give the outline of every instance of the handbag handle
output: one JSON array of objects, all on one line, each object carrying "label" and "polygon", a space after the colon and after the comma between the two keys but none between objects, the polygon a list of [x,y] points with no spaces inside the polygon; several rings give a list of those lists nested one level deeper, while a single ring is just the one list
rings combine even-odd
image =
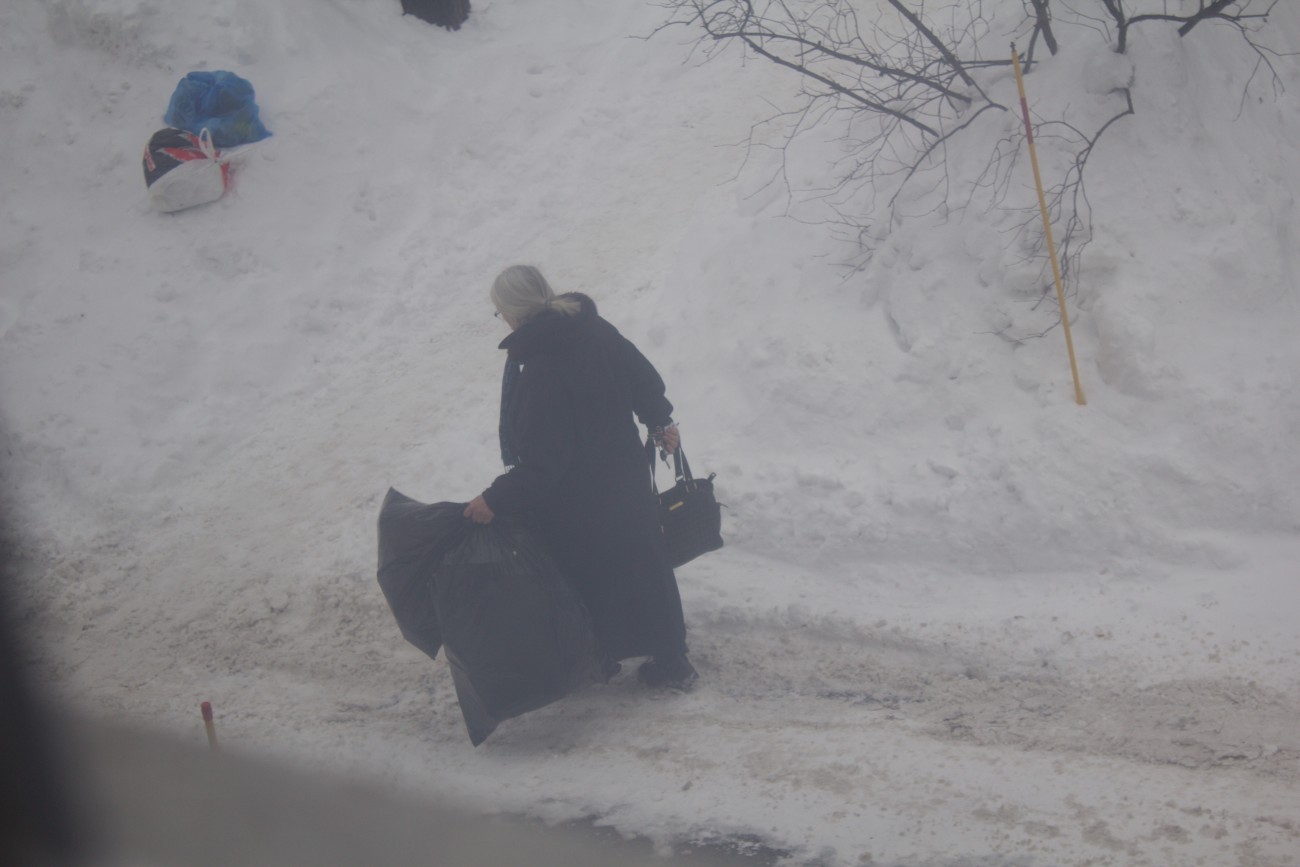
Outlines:
[{"label": "handbag handle", "polygon": [[[674,472],[675,480],[679,482],[685,482],[688,489],[694,489],[694,480],[690,470],[689,463],[680,444],[673,454]],[[659,492],[656,479],[655,450],[655,443],[652,436],[646,440],[646,449],[653,488],[657,496]]]}]

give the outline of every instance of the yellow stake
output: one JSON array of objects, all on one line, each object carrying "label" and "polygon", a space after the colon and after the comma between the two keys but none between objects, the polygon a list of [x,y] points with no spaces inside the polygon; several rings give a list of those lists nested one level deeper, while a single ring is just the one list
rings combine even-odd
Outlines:
[{"label": "yellow stake", "polygon": [[1067,348],[1073,379],[1077,404],[1085,405],[1086,401],[1082,387],[1074,350],[1069,319],[1067,311],[1060,269],[1054,243],[1045,196],[1036,153],[1022,73],[1014,42],[1011,47],[1013,64],[1020,97],[1022,112],[1037,191],[1041,214],[1047,241]]}]

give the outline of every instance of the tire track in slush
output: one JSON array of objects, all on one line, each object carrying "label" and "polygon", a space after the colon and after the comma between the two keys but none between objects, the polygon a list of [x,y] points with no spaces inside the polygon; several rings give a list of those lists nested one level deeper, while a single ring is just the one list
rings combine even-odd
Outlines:
[{"label": "tire track in slush", "polygon": [[1300,782],[1300,701],[1241,677],[1188,678],[1141,686],[1117,674],[1086,681],[1018,660],[867,630],[857,624],[820,619],[802,629],[768,622],[714,622],[692,633],[693,655],[718,672],[709,687],[737,699],[769,699],[786,692],[808,706],[838,704],[878,710],[938,740],[1055,753],[1077,753],[1195,769],[1233,768],[1283,782]]}]

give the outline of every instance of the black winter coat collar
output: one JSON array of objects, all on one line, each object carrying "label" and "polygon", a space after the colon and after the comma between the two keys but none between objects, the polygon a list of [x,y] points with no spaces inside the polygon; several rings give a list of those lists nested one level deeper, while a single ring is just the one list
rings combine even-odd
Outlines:
[{"label": "black winter coat collar", "polygon": [[595,302],[589,297],[580,293],[570,293],[559,297],[580,301],[581,311],[571,317],[550,309],[541,312],[501,341],[499,348],[507,350],[511,358],[521,362],[536,356],[562,352],[591,333],[599,318]]}]

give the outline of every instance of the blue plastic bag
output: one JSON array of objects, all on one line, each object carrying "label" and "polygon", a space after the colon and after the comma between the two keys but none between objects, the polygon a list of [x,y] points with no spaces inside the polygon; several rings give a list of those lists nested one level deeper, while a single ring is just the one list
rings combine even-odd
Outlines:
[{"label": "blue plastic bag", "polygon": [[187,74],[178,84],[172,96],[164,120],[169,126],[199,135],[203,129],[208,129],[215,147],[226,148],[261,140],[271,135],[261,122],[251,83],[229,71],[195,71]]}]

